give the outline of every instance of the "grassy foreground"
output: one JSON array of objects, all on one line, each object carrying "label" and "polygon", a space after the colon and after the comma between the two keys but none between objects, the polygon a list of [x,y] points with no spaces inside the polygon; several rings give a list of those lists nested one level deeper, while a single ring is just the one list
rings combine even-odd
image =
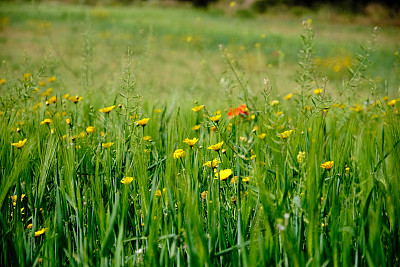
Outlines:
[{"label": "grassy foreground", "polygon": [[[123,66],[111,91],[107,93],[96,77],[108,84],[110,79],[94,62],[101,59],[93,56],[92,45],[83,46],[83,68],[75,69],[73,53],[51,60],[36,61],[34,53],[26,57],[27,66],[20,67],[17,52],[3,52],[8,59],[0,74],[1,103],[0,160],[0,266],[66,265],[79,266],[181,266],[344,266],[398,266],[400,246],[400,118],[398,112],[400,104],[394,72],[398,57],[393,56],[392,47],[383,48],[375,45],[376,30],[369,45],[359,51],[350,64],[344,61],[334,70],[339,61],[324,67],[331,70],[329,79],[320,77],[321,60],[327,60],[314,54],[315,43],[311,20],[307,20],[300,31],[304,37],[287,48],[299,46],[291,61],[275,61],[270,69],[282,79],[283,66],[299,60],[290,76],[297,89],[283,93],[277,89],[278,80],[265,80],[258,90],[250,91],[253,74],[243,75],[241,67],[232,51],[241,46],[225,44],[220,51],[212,45],[202,50],[206,56],[220,55],[226,72],[218,82],[225,94],[220,98],[204,83],[191,82],[192,87],[205,92],[194,105],[183,102],[191,98],[182,91],[190,79],[183,78],[176,93],[181,101],[172,98],[162,101],[145,96],[163,95],[160,89],[146,93],[152,79],[161,84],[160,76],[170,72],[150,72],[136,75],[131,51],[125,54]],[[150,41],[143,48],[149,48],[139,59],[143,62],[154,56]],[[382,82],[371,78],[371,69],[381,73]],[[16,9],[11,5],[5,10],[15,19]],[[72,83],[68,78],[75,70],[77,77]],[[56,17],[63,17],[61,12],[50,8]],[[192,42],[186,37],[180,47]],[[25,16],[32,15],[26,6]],[[141,66],[154,66],[155,61]],[[331,86],[330,79],[339,82]],[[193,46],[182,53],[193,51]]]}]

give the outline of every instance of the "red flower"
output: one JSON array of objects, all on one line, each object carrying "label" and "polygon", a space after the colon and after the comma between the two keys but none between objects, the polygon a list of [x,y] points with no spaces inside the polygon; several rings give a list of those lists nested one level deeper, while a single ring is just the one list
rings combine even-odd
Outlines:
[{"label": "red flower", "polygon": [[241,105],[235,109],[234,113],[233,110],[230,106],[229,110],[228,115],[231,120],[234,116],[239,116],[239,115],[243,116],[247,116],[249,114],[246,105],[243,104]]}]

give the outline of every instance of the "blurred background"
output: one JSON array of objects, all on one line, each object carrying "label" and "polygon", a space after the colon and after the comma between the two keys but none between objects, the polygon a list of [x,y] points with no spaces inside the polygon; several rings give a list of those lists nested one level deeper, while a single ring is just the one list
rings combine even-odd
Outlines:
[{"label": "blurred background", "polygon": [[[359,53],[373,41],[371,36],[373,27],[379,26],[380,30],[367,72],[365,88],[360,88],[358,93],[363,97],[370,94],[369,80],[376,84],[375,90],[382,95],[397,95],[400,83],[400,59],[398,54],[400,41],[400,30],[399,1],[327,1],[259,0],[225,1],[202,0],[184,1],[79,0],[53,1],[4,1],[0,2],[0,74],[15,80],[25,73],[32,73],[36,78],[57,76],[57,89],[60,93],[83,94],[87,97],[108,98],[118,91],[128,70],[132,79],[136,80],[135,92],[152,101],[163,103],[173,101],[181,102],[198,100],[207,103],[236,98],[239,94],[237,74],[253,96],[260,96],[266,77],[271,81],[273,97],[280,97],[288,93],[296,93],[299,57],[302,46],[303,21],[311,20],[315,38],[313,61],[320,76],[328,79],[328,86],[334,92],[349,75],[348,69],[356,66]],[[232,73],[232,66],[237,73]]]}]

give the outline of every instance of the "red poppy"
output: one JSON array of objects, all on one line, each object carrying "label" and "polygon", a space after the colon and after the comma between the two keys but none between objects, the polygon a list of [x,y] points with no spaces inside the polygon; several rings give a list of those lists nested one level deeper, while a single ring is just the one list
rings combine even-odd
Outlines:
[{"label": "red poppy", "polygon": [[239,115],[243,116],[247,116],[249,114],[248,111],[248,110],[245,104],[243,104],[241,105],[235,109],[234,113],[232,108],[229,108],[229,112],[228,113],[229,118],[231,119],[235,116],[239,116]]}]

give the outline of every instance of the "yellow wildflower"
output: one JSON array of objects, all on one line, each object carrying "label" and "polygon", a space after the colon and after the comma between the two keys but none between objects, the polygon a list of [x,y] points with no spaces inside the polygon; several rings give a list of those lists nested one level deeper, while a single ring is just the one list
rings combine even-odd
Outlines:
[{"label": "yellow wildflower", "polygon": [[193,147],[197,142],[199,139],[195,138],[192,139],[186,138],[183,142],[188,144],[192,149]]},{"label": "yellow wildflower", "polygon": [[192,130],[196,131],[200,129],[201,125],[194,125],[196,126],[192,127]]},{"label": "yellow wildflower", "polygon": [[221,141],[221,142],[214,145],[209,146],[208,149],[211,149],[218,152],[221,148],[224,142],[225,141]]},{"label": "yellow wildflower", "polygon": [[331,170],[332,166],[333,168],[334,161],[328,161],[320,165],[320,167],[326,169],[327,171]]},{"label": "yellow wildflower", "polygon": [[396,103],[396,99],[394,99],[390,101],[387,103],[389,106],[394,106]]},{"label": "yellow wildflower", "polygon": [[258,135],[258,138],[263,139],[261,140],[265,139],[266,135],[266,133],[261,133],[263,134]]},{"label": "yellow wildflower", "polygon": [[356,103],[353,108],[353,110],[357,112],[361,112],[363,109],[363,107],[357,103]]},{"label": "yellow wildflower", "polygon": [[45,86],[46,84],[46,82],[44,81],[40,81],[39,84],[39,86]]},{"label": "yellow wildflower", "polygon": [[133,181],[133,177],[124,177],[121,181],[121,183],[125,184],[129,184]]},{"label": "yellow wildflower", "polygon": [[6,80],[5,78],[1,79],[0,80],[0,85],[5,84]]},{"label": "yellow wildflower", "polygon": [[27,140],[28,139],[23,139],[25,140],[20,140],[20,141],[16,143],[15,143],[10,144],[18,149],[22,148],[25,144]]},{"label": "yellow wildflower", "polygon": [[111,147],[111,146],[115,144],[111,142],[107,142],[109,143],[102,143],[102,147],[107,148]]},{"label": "yellow wildflower", "polygon": [[203,105],[199,105],[201,106],[197,106],[191,109],[195,112],[199,112],[203,107]]},{"label": "yellow wildflower", "polygon": [[157,190],[155,193],[155,196],[161,197],[162,193],[161,194],[161,190]]},{"label": "yellow wildflower", "polygon": [[220,113],[219,115],[215,115],[215,116],[209,118],[210,120],[216,123],[218,123],[221,117]]},{"label": "yellow wildflower", "polygon": [[28,81],[31,76],[31,73],[25,73],[23,76],[24,80],[27,81]]},{"label": "yellow wildflower", "polygon": [[48,228],[43,228],[40,230],[35,232],[35,237],[39,236],[43,234],[44,234],[47,229]]},{"label": "yellow wildflower", "polygon": [[278,100],[274,100],[270,102],[271,107],[272,106],[275,106],[279,104],[280,102]]},{"label": "yellow wildflower", "polygon": [[68,118],[65,120],[67,124],[71,124],[72,120],[71,122],[71,119]]},{"label": "yellow wildflower", "polygon": [[81,132],[78,136],[78,138],[83,138],[87,135],[86,134],[85,132]]},{"label": "yellow wildflower", "polygon": [[144,118],[136,122],[136,125],[139,126],[145,127],[148,122],[150,118]]},{"label": "yellow wildflower", "polygon": [[249,181],[249,177],[246,177],[242,179],[242,182],[248,183]]},{"label": "yellow wildflower", "polygon": [[300,163],[304,160],[302,159],[305,159],[306,153],[301,151],[300,150],[297,156],[297,160],[299,164]]},{"label": "yellow wildflower", "polygon": [[95,129],[93,126],[89,126],[88,128],[87,126],[86,132],[90,134],[93,133],[94,133]]},{"label": "yellow wildflower", "polygon": [[44,125],[48,125],[52,123],[52,120],[48,118],[45,119],[39,124]]},{"label": "yellow wildflower", "polygon": [[314,90],[314,94],[318,94],[317,95],[322,93],[323,91],[323,89],[321,88],[316,89]]},{"label": "yellow wildflower", "polygon": [[210,168],[214,168],[216,167],[219,162],[220,164],[220,159],[219,161],[216,157],[214,160],[205,162],[203,165],[204,166],[208,166]]},{"label": "yellow wildflower", "polygon": [[27,229],[32,229],[32,224],[28,224],[27,227]]},{"label": "yellow wildflower", "polygon": [[112,106],[108,107],[107,107],[100,109],[99,108],[99,112],[106,113],[110,113],[115,107],[115,105]]},{"label": "yellow wildflower", "polygon": [[82,100],[83,97],[76,95],[78,96],[69,96],[68,99],[69,100],[76,104],[77,103]]},{"label": "yellow wildflower", "polygon": [[51,96],[48,100],[48,103],[51,104],[55,103],[58,99],[58,97],[54,96],[52,98]]},{"label": "yellow wildflower", "polygon": [[[232,174],[233,173],[231,169],[227,169],[223,170],[220,170],[219,174],[219,178],[222,182],[223,181],[230,177]],[[218,173],[215,174],[215,179],[218,179]]]},{"label": "yellow wildflower", "polygon": [[49,82],[54,82],[56,79],[56,77],[54,76],[50,77],[46,80]]},{"label": "yellow wildflower", "polygon": [[53,90],[52,88],[48,88],[46,91],[41,94],[42,96],[46,97],[50,96]]},{"label": "yellow wildflower", "polygon": [[68,93],[64,95],[63,98],[68,99],[70,96],[70,94]]},{"label": "yellow wildflower", "polygon": [[292,98],[293,94],[291,93],[289,94],[288,94],[285,96],[284,97],[285,100],[288,100]]},{"label": "yellow wildflower", "polygon": [[162,109],[154,109],[152,110],[156,113],[161,113],[162,111]]},{"label": "yellow wildflower", "polygon": [[279,137],[283,139],[287,139],[294,130],[288,130],[290,131],[285,131],[277,135]]},{"label": "yellow wildflower", "polygon": [[151,140],[151,136],[144,136],[143,139],[144,141],[148,141]]},{"label": "yellow wildflower", "polygon": [[203,199],[206,199],[208,194],[208,191],[204,191],[200,194]]},{"label": "yellow wildflower", "polygon": [[183,149],[177,149],[173,154],[173,158],[176,159],[178,159],[184,157],[186,153],[185,152]]}]

